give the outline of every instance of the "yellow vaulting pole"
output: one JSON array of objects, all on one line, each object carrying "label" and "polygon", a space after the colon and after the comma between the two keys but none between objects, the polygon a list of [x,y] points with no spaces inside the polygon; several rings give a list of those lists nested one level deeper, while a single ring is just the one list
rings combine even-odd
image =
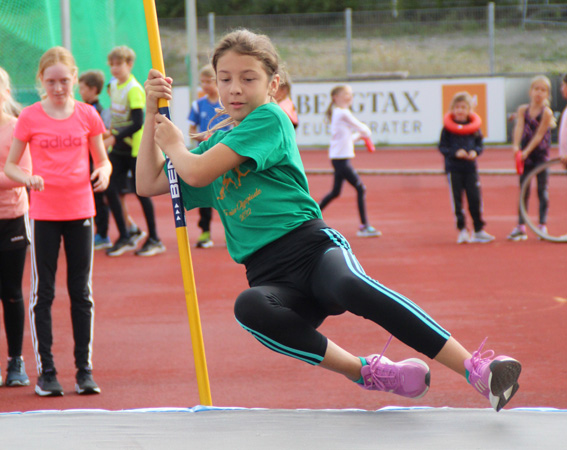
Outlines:
[{"label": "yellow vaulting pole", "polygon": [[[199,313],[194,275],[187,230],[186,220],[178,177],[176,172],[168,157],[166,159],[176,230],[187,309],[194,357],[199,394],[201,405],[212,406],[212,402]],[[154,0],[144,0],[144,8],[150,49],[153,68],[165,74],[156,10]],[[159,107],[159,112],[170,119],[170,114],[167,100],[160,98]]]}]

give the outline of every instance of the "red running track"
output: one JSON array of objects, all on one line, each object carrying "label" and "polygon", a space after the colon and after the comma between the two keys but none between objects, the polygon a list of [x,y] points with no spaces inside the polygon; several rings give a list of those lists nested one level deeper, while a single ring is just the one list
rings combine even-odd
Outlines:
[{"label": "red running track", "polygon": [[[356,238],[357,220],[354,190],[345,185],[342,196],[325,210],[325,220],[347,237],[368,274],[417,302],[471,351],[488,335],[487,348],[514,356],[523,363],[521,389],[509,407],[546,407],[567,408],[567,337],[564,326],[567,320],[565,258],[567,246],[539,241],[532,235],[526,242],[512,243],[504,238],[514,225],[516,216],[517,178],[512,176],[485,176],[482,181],[487,228],[498,240],[488,245],[457,245],[446,182],[443,176],[364,176],[370,221],[385,234],[379,239]],[[199,403],[189,330],[170,201],[166,196],[155,199],[159,232],[168,249],[165,254],[144,258],[129,254],[113,259],[97,251],[94,264],[94,289],[96,308],[94,355],[94,374],[103,394],[84,398],[74,393],[74,373],[68,299],[65,284],[65,262],[61,256],[53,311],[55,361],[66,396],[59,398],[38,398],[32,391],[36,380],[34,359],[27,322],[23,354],[33,386],[21,388],[0,388],[0,412],[81,408],[124,409],[150,407],[191,407]],[[214,248],[192,250],[213,405],[276,408],[357,408],[373,410],[390,405],[403,405],[466,408],[489,407],[487,403],[460,377],[432,361],[432,390],[418,402],[387,394],[364,391],[342,377],[274,353],[260,345],[234,321],[232,309],[234,299],[246,286],[243,268],[232,262],[227,254],[220,222],[215,214],[213,225]],[[388,337],[386,331],[363,319],[347,314],[326,320],[321,329],[327,336],[357,355],[380,352]],[[371,155],[360,151],[354,163],[357,168],[441,169],[441,157],[434,149],[410,151],[380,150]],[[481,168],[511,168],[511,152],[489,148],[480,160]],[[330,175],[308,176],[313,197],[319,200],[332,185]],[[303,152],[306,168],[330,168],[325,151]],[[394,360],[420,356],[394,339],[386,355]],[[188,212],[190,242],[195,243],[199,232],[196,226],[197,212]],[[139,224],[143,223],[139,206],[133,197],[128,199],[130,209]],[[0,357],[5,362],[5,341],[1,338]],[[25,276],[25,296],[29,291],[29,268]]]}]

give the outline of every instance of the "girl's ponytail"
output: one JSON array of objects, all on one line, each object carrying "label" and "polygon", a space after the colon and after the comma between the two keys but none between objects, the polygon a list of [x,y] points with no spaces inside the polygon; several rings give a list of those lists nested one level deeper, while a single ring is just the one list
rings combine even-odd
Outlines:
[{"label": "girl's ponytail", "polygon": [[328,122],[330,122],[332,117],[332,112],[335,105],[335,101],[334,100],[335,96],[339,94],[346,86],[344,85],[340,85],[333,88],[330,93],[331,99],[330,103],[325,112],[325,117]]}]

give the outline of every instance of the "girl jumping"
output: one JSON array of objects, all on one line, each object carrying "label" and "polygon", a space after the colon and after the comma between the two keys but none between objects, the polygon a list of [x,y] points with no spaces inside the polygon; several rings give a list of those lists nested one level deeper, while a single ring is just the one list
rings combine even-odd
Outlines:
[{"label": "girl jumping", "polygon": [[316,330],[329,315],[339,315],[348,311],[377,323],[409,346],[459,373],[499,411],[517,391],[521,364],[508,356],[493,356],[492,352],[481,353],[482,347],[472,355],[415,303],[366,275],[345,238],[322,221],[320,208],[309,194],[307,180],[296,143],[293,125],[285,113],[273,100],[279,84],[279,58],[269,38],[242,29],[226,35],[217,46],[212,57],[222,104],[234,128],[228,131],[218,131],[196,149],[189,151],[185,148],[182,132],[165,117],[158,113],[158,98],[172,100],[172,79],[152,69],[145,84],[147,99],[147,116],[137,164],[137,190],[140,195],[158,195],[170,192],[162,150],[167,154],[179,176],[186,210],[209,205],[217,210],[224,225],[228,251],[234,260],[245,265],[250,288],[241,293],[236,300],[234,310],[237,322],[262,344],[274,351],[343,375],[364,389],[390,392],[410,398],[420,398],[429,390],[430,369],[424,361],[414,358],[394,363],[381,354],[360,357],[352,355]]}]

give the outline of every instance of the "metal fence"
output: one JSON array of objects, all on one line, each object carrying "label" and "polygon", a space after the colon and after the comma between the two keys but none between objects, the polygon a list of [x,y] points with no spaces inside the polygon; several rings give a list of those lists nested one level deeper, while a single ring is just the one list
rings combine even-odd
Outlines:
[{"label": "metal fence", "polygon": [[[563,56],[567,43],[567,4],[530,3],[520,0],[516,6],[493,6],[492,13],[490,7],[459,7],[440,9],[431,8],[414,10],[348,11],[341,13],[238,16],[217,16],[213,14],[198,18],[198,55],[199,67],[207,62],[215,41],[228,31],[238,28],[246,28],[269,35],[275,44],[293,79],[323,79],[368,77],[421,77],[502,73],[560,73],[566,70]],[[188,48],[183,19],[160,20],[166,67],[179,84],[189,83],[186,66]]]}]

